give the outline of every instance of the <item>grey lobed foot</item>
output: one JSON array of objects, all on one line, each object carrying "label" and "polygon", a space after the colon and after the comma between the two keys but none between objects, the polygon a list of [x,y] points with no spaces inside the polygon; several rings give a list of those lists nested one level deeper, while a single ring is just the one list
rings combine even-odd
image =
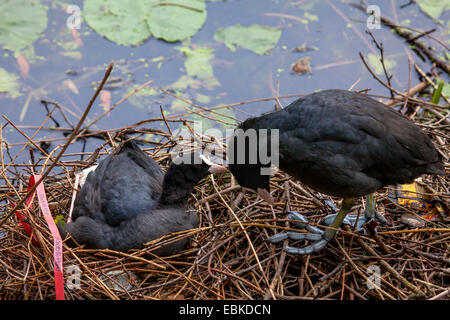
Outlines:
[{"label": "grey lobed foot", "polygon": [[287,239],[298,240],[308,240],[314,242],[310,245],[306,246],[302,248],[298,248],[286,246],[283,250],[289,253],[298,255],[309,254],[320,251],[328,242],[332,237],[327,236],[322,229],[312,226],[308,224],[308,219],[304,216],[297,212],[289,212],[288,218],[294,221],[291,222],[298,227],[306,230],[311,233],[289,232],[285,232],[279,233],[267,239],[267,241],[273,243],[277,243],[283,241]]},{"label": "grey lobed foot", "polygon": [[366,209],[365,213],[364,211],[364,216],[363,218],[365,222],[364,223],[364,224],[369,222],[373,220],[379,223],[380,224],[386,224],[387,222],[386,218],[374,209],[373,210],[369,209],[369,210]]},{"label": "grey lobed foot", "polygon": [[[345,218],[342,223],[354,227],[357,222],[356,229],[358,231],[364,231],[363,225],[370,222],[374,220],[380,224],[385,224],[388,222],[383,215],[376,211],[374,205],[375,201],[369,202],[369,195],[366,198],[366,209],[364,215],[360,215],[358,220],[358,214],[348,214]],[[321,223],[328,226],[332,224],[337,214],[331,214],[326,216],[322,219]],[[327,199],[328,200],[323,201],[331,208],[338,213],[339,210],[334,204],[333,202]]]}]

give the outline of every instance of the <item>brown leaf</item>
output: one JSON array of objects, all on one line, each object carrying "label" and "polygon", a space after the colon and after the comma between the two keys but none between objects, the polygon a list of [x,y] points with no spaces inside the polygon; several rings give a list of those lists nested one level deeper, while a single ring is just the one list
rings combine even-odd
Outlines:
[{"label": "brown leaf", "polygon": [[72,36],[79,46],[83,46],[84,44],[77,29],[72,29]]},{"label": "brown leaf", "polygon": [[103,107],[104,110],[108,112],[107,115],[110,116],[111,98],[111,92],[107,90],[102,90],[100,93],[100,99],[102,103]]},{"label": "brown leaf", "polygon": [[71,80],[64,80],[63,83],[63,85],[70,89],[73,93],[78,94],[79,94],[79,91],[77,87],[73,81]]},{"label": "brown leaf", "polygon": [[311,62],[311,58],[309,57],[305,57],[301,59],[300,59],[293,65],[292,70],[294,72],[300,75],[309,74],[311,74],[311,66],[310,68]]},{"label": "brown leaf", "polygon": [[30,69],[29,63],[23,55],[21,55],[17,57],[17,62],[19,66],[21,75],[24,79],[25,78],[28,76]]}]

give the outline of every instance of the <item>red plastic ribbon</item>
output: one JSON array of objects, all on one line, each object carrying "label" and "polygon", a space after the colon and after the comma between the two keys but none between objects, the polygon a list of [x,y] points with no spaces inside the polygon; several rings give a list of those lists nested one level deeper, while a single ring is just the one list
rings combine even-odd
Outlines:
[{"label": "red plastic ribbon", "polygon": [[[48,204],[43,183],[40,183],[36,189],[39,205],[49,228],[51,232],[54,242],[54,251],[53,255],[54,261],[54,270],[55,288],[56,300],[65,300],[64,293],[63,267],[62,252],[63,252],[62,245],[62,240],[58,230],[51,214]],[[34,175],[30,177],[29,187],[34,185],[41,177],[40,175]]]},{"label": "red plastic ribbon", "polygon": [[[20,225],[24,228],[26,232],[31,238],[32,242],[36,247],[40,247],[40,246],[35,237],[36,236],[32,234],[32,229],[29,223],[26,222],[27,216],[20,211],[18,209],[15,213],[20,222]],[[29,215],[28,208],[29,208],[31,204],[33,199],[34,194],[33,192],[26,200],[26,207],[24,211],[25,212]],[[29,184],[28,182],[27,192],[31,189],[34,184],[34,180],[30,177]],[[13,209],[17,205],[14,203],[11,205]]]}]

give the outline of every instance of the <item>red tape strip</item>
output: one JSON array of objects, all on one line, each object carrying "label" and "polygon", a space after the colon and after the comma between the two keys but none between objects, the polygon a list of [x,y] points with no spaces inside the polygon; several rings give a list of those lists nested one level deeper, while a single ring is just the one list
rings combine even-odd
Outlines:
[{"label": "red tape strip", "polygon": [[[24,228],[26,232],[31,238],[32,242],[36,247],[40,247],[39,243],[38,243],[34,234],[32,234],[32,229],[29,223],[26,222],[27,218],[25,214],[18,210],[17,209],[15,213],[20,222],[20,225]],[[28,210],[30,207],[34,196],[33,192],[26,200],[26,207],[24,210],[25,213],[29,215],[30,214]],[[27,192],[31,189],[34,184],[34,180],[31,176],[28,183]],[[16,202],[11,205],[13,209],[16,205]]]},{"label": "red tape strip", "polygon": [[[63,251],[62,246],[62,240],[56,225],[54,221],[49,208],[47,199],[43,183],[40,183],[36,190],[38,198],[39,205],[49,228],[51,232],[54,242],[54,270],[55,288],[56,300],[65,300],[64,293],[63,265],[62,254]],[[34,175],[29,179],[33,186],[41,177],[40,175]]]}]

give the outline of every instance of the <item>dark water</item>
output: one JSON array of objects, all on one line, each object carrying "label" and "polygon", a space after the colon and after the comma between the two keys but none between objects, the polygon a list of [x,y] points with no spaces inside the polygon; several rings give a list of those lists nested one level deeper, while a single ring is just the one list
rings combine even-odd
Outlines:
[{"label": "dark water", "polygon": [[[210,107],[253,99],[275,96],[278,85],[280,95],[307,94],[319,89],[335,88],[359,90],[369,88],[371,93],[387,96],[389,92],[368,73],[359,56],[359,51],[365,55],[378,53],[366,32],[366,15],[343,1],[323,1],[231,0],[226,2],[207,2],[207,19],[202,29],[190,39],[190,46],[205,46],[214,49],[214,74],[221,85],[211,90],[203,88],[185,90],[190,99],[199,93],[210,98],[209,103],[195,102],[205,107]],[[181,42],[169,43],[151,38],[138,47],[119,46],[100,36],[84,22],[79,31],[84,45],[75,49],[81,55],[79,60],[62,55],[64,45],[73,40],[70,31],[66,27],[67,14],[57,2],[44,1],[48,6],[48,25],[44,35],[34,43],[35,54],[43,58],[30,65],[31,69],[27,79],[21,79],[21,97],[10,99],[0,94],[1,112],[19,126],[39,126],[46,117],[45,107],[39,101],[44,99],[57,102],[63,107],[72,123],[76,124],[94,92],[92,81],[101,81],[107,64],[113,60],[117,63],[112,76],[131,83],[112,91],[112,105],[119,100],[136,85],[142,84],[150,79],[154,80],[152,86],[156,91],[173,83],[187,73],[184,69],[184,56],[175,48],[181,46]],[[282,28],[283,32],[279,42],[269,55],[259,56],[248,50],[239,48],[233,53],[223,44],[213,40],[215,30],[235,24],[249,25],[259,24]],[[407,43],[383,26],[378,30],[371,30],[377,40],[383,43],[387,59],[396,63],[390,71],[394,74],[392,84],[400,92],[408,89],[409,73],[407,51],[425,72],[430,70],[431,64],[423,60],[410,49]],[[421,12],[415,3],[400,9],[408,0],[384,0],[369,2],[379,6],[383,15],[400,24],[423,30],[438,28],[433,35],[448,44],[449,11],[439,17],[444,23],[438,24]],[[96,124],[96,129],[108,129],[126,126],[147,118],[160,116],[159,104],[172,116],[180,111],[170,110],[173,98],[165,94],[157,94],[137,107],[128,100]],[[240,119],[272,110],[275,102],[270,101],[244,105],[234,109],[234,115]],[[16,60],[11,52],[0,49],[0,66],[11,73],[20,74]],[[311,74],[301,76],[291,72],[291,65],[299,59],[309,56],[311,60]],[[3,132],[3,137],[11,144],[24,143],[26,139],[8,125]],[[41,131],[34,140],[63,138],[60,132]],[[87,119],[94,119],[104,112],[98,99]],[[80,92],[76,95],[63,84],[65,80],[71,80]],[[88,152],[98,146],[101,140],[89,139],[87,146]],[[304,45],[315,49],[305,52],[296,52],[291,49]],[[68,127],[60,113],[56,111],[54,118],[64,127]],[[305,13],[316,16],[306,24],[291,17],[306,19]],[[416,72],[411,72],[411,87],[420,82]],[[77,142],[70,148],[69,152],[80,152],[82,144]],[[429,39],[421,39],[442,51],[441,46]],[[28,152],[24,152],[16,162],[28,160]],[[161,56],[166,59],[159,64],[150,60]],[[285,106],[295,98],[281,99],[281,103]],[[29,135],[34,134],[34,129],[23,129]],[[70,2],[82,7],[82,0]],[[23,109],[28,99],[29,104],[25,114]],[[135,62],[120,63],[121,59]],[[50,120],[46,126],[55,125]],[[160,122],[153,127],[163,126]],[[25,116],[20,120],[21,112]]]}]

